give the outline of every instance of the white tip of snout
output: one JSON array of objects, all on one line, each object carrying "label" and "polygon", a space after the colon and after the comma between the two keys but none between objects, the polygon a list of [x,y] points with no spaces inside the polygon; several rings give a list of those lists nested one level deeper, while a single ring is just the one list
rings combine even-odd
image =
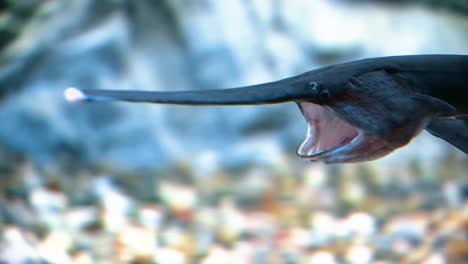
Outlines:
[{"label": "white tip of snout", "polygon": [[72,87],[68,88],[64,91],[64,96],[66,100],[73,103],[82,101],[86,100],[86,95],[80,90],[76,88]]}]

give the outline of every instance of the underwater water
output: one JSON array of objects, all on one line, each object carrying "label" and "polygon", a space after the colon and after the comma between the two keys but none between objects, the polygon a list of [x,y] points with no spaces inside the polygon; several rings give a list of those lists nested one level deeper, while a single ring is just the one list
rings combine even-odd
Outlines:
[{"label": "underwater water", "polygon": [[17,1],[0,5],[0,152],[1,222],[0,261],[8,263],[38,262],[57,263],[399,263],[462,263],[467,258],[467,191],[468,159],[465,153],[424,132],[409,145],[380,160],[358,164],[332,165],[305,162],[294,155],[306,132],[306,123],[294,104],[267,106],[217,107],[163,106],[119,103],[105,104],[68,104],[63,97],[64,88],[72,86],[90,89],[191,90],[233,87],[277,80],[330,64],[369,57],[409,54],[468,54],[468,12],[454,4],[447,6],[381,1],[281,0],[226,1],[202,0],[181,1],[117,0]]}]

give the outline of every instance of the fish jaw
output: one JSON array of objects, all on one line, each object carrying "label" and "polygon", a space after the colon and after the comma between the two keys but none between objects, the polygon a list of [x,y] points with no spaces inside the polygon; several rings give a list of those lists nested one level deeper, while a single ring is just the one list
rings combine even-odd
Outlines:
[{"label": "fish jaw", "polygon": [[[304,140],[297,149],[297,155],[305,160],[316,161],[321,161],[327,163],[344,163],[361,162],[373,160],[380,158],[407,144],[414,137],[428,124],[429,119],[423,119],[417,128],[412,128],[411,135],[402,140],[403,131],[398,132],[399,129],[393,129],[391,135],[386,135],[370,132],[364,129],[356,127],[345,121],[339,118],[332,108],[307,102],[300,102],[298,105],[308,124],[308,128],[306,136]],[[407,128],[399,128],[404,130]]]},{"label": "fish jaw", "polygon": [[321,160],[324,161],[321,156],[347,145],[358,137],[360,133],[358,129],[346,122],[341,120],[330,108],[307,102],[300,102],[298,105],[308,125],[306,137],[297,150],[297,155],[304,159],[313,160]]},{"label": "fish jaw", "polygon": [[387,141],[382,138],[372,134],[361,133],[349,143],[329,151],[321,153],[318,155],[314,156],[312,160],[319,160],[328,164],[339,163],[350,163],[370,161],[386,156],[401,146]]}]

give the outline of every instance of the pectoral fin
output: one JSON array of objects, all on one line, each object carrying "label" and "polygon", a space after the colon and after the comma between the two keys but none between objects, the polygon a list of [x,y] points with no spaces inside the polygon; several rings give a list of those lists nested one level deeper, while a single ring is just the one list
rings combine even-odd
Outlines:
[{"label": "pectoral fin", "polygon": [[468,154],[468,120],[446,119],[440,119],[436,120],[432,120],[425,130],[429,131],[433,135],[440,138],[444,140]]}]

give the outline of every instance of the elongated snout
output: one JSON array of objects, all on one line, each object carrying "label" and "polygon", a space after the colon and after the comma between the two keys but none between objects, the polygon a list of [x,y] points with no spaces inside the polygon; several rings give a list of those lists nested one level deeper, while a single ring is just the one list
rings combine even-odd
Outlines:
[{"label": "elongated snout", "polygon": [[64,93],[65,99],[71,102],[98,102],[121,101],[140,103],[175,104],[182,105],[249,105],[272,104],[291,102],[299,102],[311,99],[313,94],[308,85],[293,85],[280,81],[275,82],[229,89],[200,90],[194,91],[141,91],[119,90],[89,90],[74,88],[67,88]]}]

